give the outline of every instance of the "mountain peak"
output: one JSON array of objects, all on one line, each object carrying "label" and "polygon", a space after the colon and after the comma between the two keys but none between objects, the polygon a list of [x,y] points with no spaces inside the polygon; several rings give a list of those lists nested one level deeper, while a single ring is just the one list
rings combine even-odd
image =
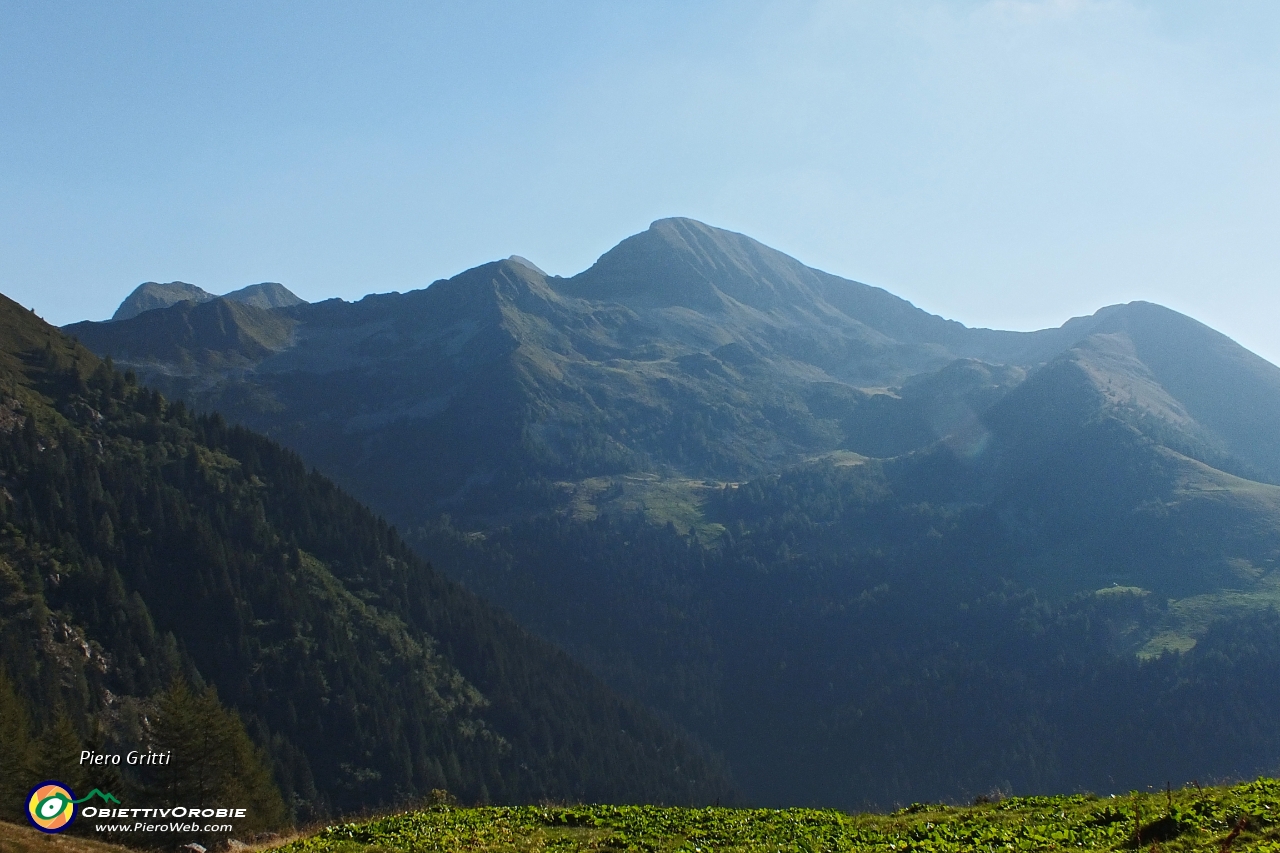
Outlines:
[{"label": "mountain peak", "polygon": [[163,283],[149,281],[138,286],[121,304],[111,318],[113,321],[126,320],[153,309],[168,307],[183,301],[205,302],[216,297],[196,285],[178,281]]},{"label": "mountain peak", "polygon": [[549,277],[547,273],[531,261],[522,256],[513,254],[507,258],[507,260],[525,267],[537,273],[545,278]]},{"label": "mountain peak", "polygon": [[305,300],[297,296],[281,284],[274,282],[265,282],[248,286],[226,294],[222,298],[264,309],[270,309],[305,304]]},{"label": "mountain peak", "polygon": [[807,280],[816,273],[798,261],[743,234],[716,228],[689,218],[675,217],[655,220],[646,231],[627,238],[600,257],[591,268],[569,280],[569,290],[581,297],[717,312],[726,308],[726,298],[763,311],[811,298]]}]

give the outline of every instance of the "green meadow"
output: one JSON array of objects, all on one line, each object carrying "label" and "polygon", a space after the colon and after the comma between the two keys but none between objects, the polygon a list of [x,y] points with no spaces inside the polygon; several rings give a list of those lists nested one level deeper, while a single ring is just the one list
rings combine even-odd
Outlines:
[{"label": "green meadow", "polygon": [[277,849],[277,853],[384,853],[391,851],[635,851],[639,853],[706,853],[724,851],[784,853],[816,853],[820,851],[1046,851],[1051,850],[1280,851],[1280,780],[1263,779],[1230,787],[1191,788],[1103,797],[1089,794],[1012,798],[963,806],[917,803],[889,814],[848,814],[833,810],[704,808],[644,806],[541,806],[461,808],[444,804],[356,823],[335,824]]}]

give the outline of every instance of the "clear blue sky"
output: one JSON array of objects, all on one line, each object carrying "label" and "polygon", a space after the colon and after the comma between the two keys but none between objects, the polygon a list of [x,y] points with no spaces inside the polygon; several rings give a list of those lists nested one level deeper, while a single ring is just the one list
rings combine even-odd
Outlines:
[{"label": "clear blue sky", "polygon": [[488,260],[521,253],[553,273],[572,274],[657,217],[682,214],[749,234],[817,267],[889,289],[936,313],[973,325],[1023,329],[1050,326],[1110,303],[1146,298],[1192,314],[1276,362],[1280,350],[1280,4],[1063,0],[774,2],[748,0],[657,2],[144,2],[0,2],[0,290],[56,323],[106,316],[140,281],[182,279],[218,293],[262,280],[279,280],[308,300],[416,288]]}]

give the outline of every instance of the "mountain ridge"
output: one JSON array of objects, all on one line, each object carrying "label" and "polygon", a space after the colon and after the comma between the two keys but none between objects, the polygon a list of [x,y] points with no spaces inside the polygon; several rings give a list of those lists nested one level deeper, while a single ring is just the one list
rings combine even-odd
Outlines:
[{"label": "mountain ridge", "polygon": [[179,281],[165,283],[147,282],[140,285],[122,302],[108,322],[132,319],[146,312],[168,307],[185,302],[201,303],[219,299],[265,309],[290,307],[306,303],[278,282],[266,282],[247,286],[220,296],[208,292],[198,286]]},{"label": "mountain ridge", "polygon": [[[844,450],[877,457],[924,447],[961,423],[971,423],[1006,389],[1098,331],[1132,337],[1144,372],[1177,390],[1179,410],[1201,413],[1194,428],[1199,445],[1239,459],[1270,480],[1280,477],[1280,370],[1187,318],[1141,303],[1109,307],[1054,328],[1028,333],[969,328],[923,311],[885,291],[815,270],[746,236],[678,218],[661,220],[607,252],[590,268],[570,278],[548,277],[522,258],[491,262],[420,290],[275,309],[270,320],[244,312],[196,330],[199,309],[171,308],[111,324],[76,323],[66,330],[194,406],[215,407],[292,445],[358,493],[407,523],[440,511],[472,513],[501,493],[518,497],[521,481],[570,480],[637,472],[739,480],[818,454]],[[467,448],[445,471],[415,470],[416,496],[395,500],[381,484],[399,481],[408,446],[421,443]],[[965,402],[927,377],[965,359],[983,362],[993,384]],[[1192,380],[1168,338],[1190,334],[1215,354],[1204,380]],[[1257,401],[1252,411],[1223,405],[1224,388]],[[365,449],[353,458],[351,440]]]}]

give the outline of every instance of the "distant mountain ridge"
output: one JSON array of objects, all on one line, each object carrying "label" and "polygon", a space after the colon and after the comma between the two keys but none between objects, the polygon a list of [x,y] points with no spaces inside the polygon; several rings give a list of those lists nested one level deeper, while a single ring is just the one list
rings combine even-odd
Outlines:
[{"label": "distant mountain ridge", "polygon": [[[548,277],[522,258],[486,264],[417,291],[296,305],[261,313],[175,306],[116,323],[76,323],[65,330],[190,403],[219,410],[280,439],[398,520],[411,521],[439,513],[506,512],[533,480],[570,482],[627,472],[737,480],[840,449],[880,458],[909,452],[941,439],[1043,365],[1098,333],[1130,339],[1133,359],[1108,362],[1107,370],[1143,372],[1179,404],[1150,410],[1171,429],[1195,433],[1195,444],[1239,459],[1259,476],[1280,483],[1280,370],[1199,323],[1153,305],[1112,306],[1054,329],[1028,333],[975,329],[927,313],[883,290],[820,272],[749,238],[686,219],[667,219],[628,239],[574,278]],[[952,364],[983,363],[983,383],[957,396],[947,377],[960,378]],[[418,467],[415,446],[449,446],[455,451],[450,465]],[[1207,360],[1188,370],[1203,348]]]},{"label": "distant mountain ridge", "polygon": [[179,281],[165,283],[147,282],[140,285],[123,301],[111,318],[112,321],[128,320],[148,311],[164,308],[183,302],[200,303],[218,299],[250,305],[257,308],[268,309],[293,306],[306,303],[278,282],[267,282],[251,285],[220,296],[212,294],[195,285]]}]

